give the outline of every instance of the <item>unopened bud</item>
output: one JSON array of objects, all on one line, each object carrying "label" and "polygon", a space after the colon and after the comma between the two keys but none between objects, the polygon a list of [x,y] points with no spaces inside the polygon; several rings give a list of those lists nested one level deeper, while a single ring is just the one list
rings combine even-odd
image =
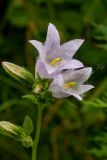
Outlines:
[{"label": "unopened bud", "polygon": [[22,83],[25,82],[26,82],[31,85],[34,83],[35,79],[34,77],[30,72],[23,68],[15,64],[7,62],[2,62],[3,67],[8,74],[18,81]]},{"label": "unopened bud", "polygon": [[43,87],[39,84],[37,84],[33,90],[33,92],[37,94],[41,92],[42,88]]},{"label": "unopened bud", "polygon": [[11,134],[9,135],[13,134],[17,135],[20,129],[21,128],[9,122],[5,121],[1,121],[0,124],[0,132],[2,132],[4,134],[8,135]]}]

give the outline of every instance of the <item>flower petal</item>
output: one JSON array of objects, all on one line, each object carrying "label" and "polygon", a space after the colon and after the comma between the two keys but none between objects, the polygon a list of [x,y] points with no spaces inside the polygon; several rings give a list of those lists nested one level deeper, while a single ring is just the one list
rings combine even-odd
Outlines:
[{"label": "flower petal", "polygon": [[54,77],[54,79],[50,85],[50,86],[53,85],[58,85],[62,87],[63,87],[64,83],[62,74],[58,74],[58,75]]},{"label": "flower petal", "polygon": [[83,67],[83,63],[78,60],[74,59],[72,60],[71,60],[63,67],[61,68],[64,69],[74,69]]},{"label": "flower petal", "polygon": [[82,100],[82,97],[81,96],[77,94],[72,93],[69,95],[71,95],[78,99],[78,100]]},{"label": "flower petal", "polygon": [[76,89],[75,91],[79,93],[77,94],[84,94],[82,93],[86,92],[91,89],[95,87],[91,85],[79,85]]},{"label": "flower petal", "polygon": [[84,41],[85,40],[79,39],[74,39],[76,40],[72,40],[63,44],[62,46],[61,44],[61,51],[60,51],[64,58],[68,59],[73,57],[76,52],[82,44]]},{"label": "flower petal", "polygon": [[46,63],[45,62],[45,67],[46,69],[48,74],[54,74],[57,69],[57,67],[53,67],[49,65]]},{"label": "flower petal", "polygon": [[56,28],[53,24],[50,23],[48,27],[47,37],[46,38],[45,47],[51,48],[49,47],[52,46],[60,45],[60,39],[59,34]]},{"label": "flower petal", "polygon": [[91,85],[78,85],[67,89],[66,88],[67,93],[72,93],[81,95],[82,94],[85,92],[86,92],[91,89],[95,87]]},{"label": "flower petal", "polygon": [[51,61],[55,58],[57,58],[55,56],[58,51],[60,47],[60,39],[59,34],[56,28],[53,24],[50,23],[48,27],[48,29],[46,41],[44,46],[46,55],[46,60],[48,63],[51,59]]},{"label": "flower petal", "polygon": [[57,85],[50,85],[49,91],[51,91],[53,96],[53,97],[60,98],[68,97],[70,95],[68,93],[64,93],[63,90],[64,89],[60,86],[56,84]]},{"label": "flower petal", "polygon": [[73,71],[70,69],[66,71],[63,73],[64,81],[67,82],[68,82],[72,81],[80,84],[84,84],[82,83],[85,82],[90,76],[92,72],[92,68],[91,67],[87,67],[82,69],[81,69],[74,71]]},{"label": "flower petal", "polygon": [[43,62],[39,59],[38,59],[36,63],[35,70],[35,74],[38,73],[39,73],[39,76],[44,79],[47,78],[49,78],[49,74],[48,74],[45,66]]},{"label": "flower petal", "polygon": [[62,75],[61,74],[57,76],[56,76],[52,83],[50,84],[49,91],[51,91],[53,96],[57,98],[64,98],[72,95],[77,98],[77,99],[82,100],[81,96],[76,93],[71,92],[64,90],[63,86],[64,84]]},{"label": "flower petal", "polygon": [[57,98],[62,98],[70,96],[70,94],[66,93],[63,91],[63,87],[64,83],[63,78],[61,74],[60,74],[56,76],[52,82],[49,87],[49,91],[51,91],[53,96]]},{"label": "flower petal", "polygon": [[60,51],[60,46],[55,45],[51,45],[53,46],[45,47],[46,59],[47,63],[49,63],[56,58],[59,58],[57,57],[62,58],[60,54],[59,55]]},{"label": "flower petal", "polygon": [[42,43],[36,40],[30,40],[29,42],[37,49],[41,58],[43,58],[45,56],[44,51],[44,47]]}]

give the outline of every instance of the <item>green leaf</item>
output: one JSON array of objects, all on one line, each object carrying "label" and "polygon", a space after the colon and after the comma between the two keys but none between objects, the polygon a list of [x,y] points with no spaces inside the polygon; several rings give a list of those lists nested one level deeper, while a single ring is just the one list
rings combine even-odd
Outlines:
[{"label": "green leaf", "polygon": [[86,106],[89,107],[104,108],[107,108],[107,103],[101,100],[101,99],[95,98],[97,99],[92,99],[88,101],[88,100],[85,101],[84,99],[83,103],[85,106],[86,108]]},{"label": "green leaf", "polygon": [[93,23],[94,29],[94,33],[93,34],[94,38],[98,40],[102,40],[106,41],[107,39],[107,26],[103,24],[97,25],[99,24]]},{"label": "green leaf", "polygon": [[33,126],[32,121],[29,116],[26,116],[23,123],[23,128],[27,136],[30,135],[33,130]]},{"label": "green leaf", "polygon": [[27,95],[22,96],[22,98],[32,101],[32,103],[37,103],[35,96],[31,94],[27,94]]},{"label": "green leaf", "polygon": [[96,47],[103,49],[103,50],[107,51],[107,44],[99,44],[95,46],[98,46]]}]

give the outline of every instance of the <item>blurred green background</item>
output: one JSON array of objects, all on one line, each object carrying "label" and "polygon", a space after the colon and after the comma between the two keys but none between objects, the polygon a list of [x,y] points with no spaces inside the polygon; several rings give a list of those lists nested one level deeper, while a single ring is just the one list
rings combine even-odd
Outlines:
[{"label": "blurred green background", "polygon": [[[93,69],[93,73],[89,81],[90,84],[95,85],[96,88],[86,94],[83,101],[79,102],[72,97],[65,100],[57,100],[54,105],[48,107],[44,110],[42,131],[38,148],[38,160],[107,160],[107,74],[106,76],[107,70],[107,0],[0,0],[0,62],[5,61],[12,62],[25,67],[34,74],[35,64],[38,53],[28,42],[28,40],[35,39],[39,40],[43,42],[45,41],[47,29],[49,22],[53,23],[56,26],[60,33],[61,39],[61,44],[72,39],[80,38],[85,39],[84,43],[76,54],[75,57],[83,62],[85,66],[91,66]],[[22,100],[21,97],[26,91],[23,87],[6,74],[1,65],[0,66],[0,120],[7,120],[20,126],[23,122],[25,115],[30,115],[36,127],[36,107],[30,102],[26,100]],[[10,138],[0,135],[0,160],[30,160],[31,149],[25,149],[20,143],[15,141]],[[31,136],[35,136],[33,132]]]}]

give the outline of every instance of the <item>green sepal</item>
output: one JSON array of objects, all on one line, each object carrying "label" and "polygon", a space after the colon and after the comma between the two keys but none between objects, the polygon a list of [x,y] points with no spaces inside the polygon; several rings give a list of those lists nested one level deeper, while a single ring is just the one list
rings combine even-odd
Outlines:
[{"label": "green sepal", "polygon": [[26,136],[26,134],[22,134],[22,138],[21,141],[23,146],[27,148],[30,147],[32,147],[33,143],[32,137],[30,136]]},{"label": "green sepal", "polygon": [[24,120],[23,125],[24,132],[25,132],[27,136],[29,136],[33,130],[33,124],[31,118],[28,116],[26,116]]},{"label": "green sepal", "polygon": [[32,101],[31,102],[36,104],[37,103],[37,99],[36,99],[35,95],[31,94],[28,94],[21,97],[25,99]]}]

